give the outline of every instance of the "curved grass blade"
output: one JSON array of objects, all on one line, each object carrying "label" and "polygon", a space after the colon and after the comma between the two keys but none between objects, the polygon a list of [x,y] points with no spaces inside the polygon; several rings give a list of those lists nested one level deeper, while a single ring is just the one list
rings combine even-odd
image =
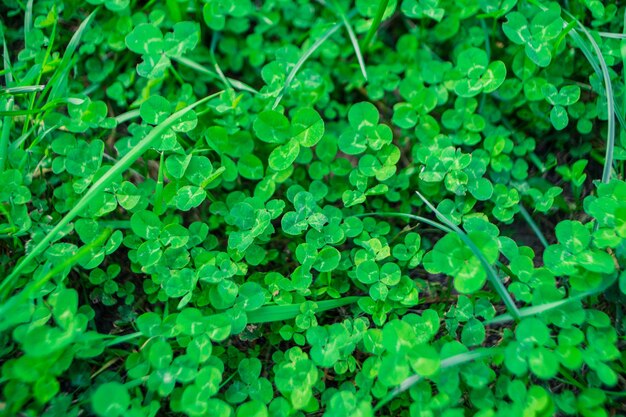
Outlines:
[{"label": "curved grass blade", "polygon": [[389,0],[380,0],[379,3],[378,8],[375,15],[370,27],[362,43],[362,49],[366,51],[368,50],[370,44],[382,21],[382,19],[387,8]]},{"label": "curved grass blade", "polygon": [[[608,67],[599,46],[587,28],[570,13],[565,10],[565,14],[569,16],[572,20],[576,22],[581,31],[584,33],[591,44],[597,56],[600,66],[605,86],[605,93],[607,100],[607,115],[608,119],[607,146],[602,177],[602,183],[608,183],[611,177],[613,166],[613,160],[615,140],[615,106],[614,95]],[[569,33],[576,33],[574,30]]]},{"label": "curved grass blade", "polygon": [[282,89],[276,98],[274,103],[271,109],[275,109],[278,105],[287,91],[291,83],[295,77],[302,66],[313,53],[332,35],[341,27],[342,23],[337,23],[329,29],[307,49],[297,62],[288,75],[285,81],[285,83]]},{"label": "curved grass blade", "polygon": [[[247,313],[248,322],[252,324],[264,323],[288,320],[294,318],[299,314],[302,303],[297,304],[265,306],[253,311]],[[315,301],[318,307],[315,312],[322,312],[355,303],[355,302],[364,297],[353,296],[338,299],[319,301]]]},{"label": "curved grass blade", "polygon": [[[440,366],[441,369],[449,368],[471,362],[475,360],[495,355],[502,350],[499,348],[483,348],[458,354],[442,360]],[[375,412],[381,409],[385,405],[402,393],[409,389],[423,379],[420,375],[414,375],[404,380],[397,388],[396,388],[389,393],[379,401],[373,410]]]},{"label": "curved grass blade", "polygon": [[100,193],[112,182],[115,176],[124,172],[140,157],[160,139],[161,135],[172,125],[188,112],[194,108],[221,94],[221,91],[202,99],[176,112],[170,116],[160,124],[156,126],[135,146],[114,165],[100,178],[95,182],[83,196],[74,206],[41,241],[38,242],[26,256],[18,264],[13,270],[0,284],[0,300],[5,298],[11,290],[16,279],[24,269],[28,265],[54,240],[62,229],[68,224]]},{"label": "curved grass blade", "polygon": [[547,240],[530,214],[520,202],[519,206],[520,212],[535,234],[545,249],[550,245]]},{"label": "curved grass blade", "polygon": [[80,25],[70,40],[61,61],[46,86],[39,98],[37,107],[50,90],[49,99],[55,99],[60,93],[66,82],[65,76],[69,73],[71,63],[75,52],[86,29],[94,18],[99,9],[97,7]]},{"label": "curved grass blade", "polygon": [[[564,306],[570,303],[583,300],[583,299],[593,295],[599,294],[607,290],[612,285],[616,282],[616,277],[608,280],[601,286],[593,290],[586,291],[571,297],[553,302],[531,306],[520,309],[520,318],[523,318],[547,312]],[[485,325],[493,325],[508,322],[513,320],[513,318],[509,313],[505,313],[485,322]]]},{"label": "curved grass blade", "polygon": [[349,22],[344,14],[341,15],[342,20],[354,49],[357,60],[361,69],[362,74],[366,82],[368,78],[367,76],[367,72],[364,60],[358,41],[354,32]]},{"label": "curved grass blade", "polygon": [[479,249],[463,230],[450,221],[440,212],[422,195],[416,191],[417,194],[422,200],[435,214],[439,220],[455,232],[459,237],[472,251],[478,259],[485,270],[489,280],[496,291],[500,296],[510,314],[517,320],[520,316],[519,309],[515,304],[509,292],[499,278],[494,268],[487,260]]},{"label": "curved grass blade", "polygon": [[320,1],[321,4],[334,11],[342,20],[343,25],[345,27],[354,50],[362,73],[366,81],[368,77],[364,60],[358,40],[350,23],[348,19],[342,8],[338,5],[336,0],[332,3],[334,3],[335,9],[328,6],[324,1]]}]

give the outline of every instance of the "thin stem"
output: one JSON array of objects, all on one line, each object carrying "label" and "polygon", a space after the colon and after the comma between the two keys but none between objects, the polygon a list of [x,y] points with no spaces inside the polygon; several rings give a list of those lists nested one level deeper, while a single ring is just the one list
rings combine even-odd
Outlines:
[{"label": "thin stem", "polygon": [[521,202],[519,205],[520,212],[535,234],[538,238],[542,245],[546,248],[550,245],[547,240],[532,217],[525,208]]}]

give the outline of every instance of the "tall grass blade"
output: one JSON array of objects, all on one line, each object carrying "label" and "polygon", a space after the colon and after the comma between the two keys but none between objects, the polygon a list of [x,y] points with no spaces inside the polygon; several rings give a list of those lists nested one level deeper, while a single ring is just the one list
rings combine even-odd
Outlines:
[{"label": "tall grass blade", "polygon": [[83,196],[73,207],[42,240],[37,243],[31,250],[18,264],[13,270],[0,284],[0,300],[5,299],[8,293],[13,289],[13,285],[16,279],[24,269],[27,266],[58,236],[59,232],[87,207],[89,203],[109,185],[117,175],[121,174],[126,170],[140,157],[160,139],[162,134],[172,125],[188,112],[194,108],[221,94],[221,91],[202,99],[176,112],[170,116],[160,124],[156,126],[135,146],[114,165],[100,178],[95,182]]},{"label": "tall grass blade", "polygon": [[357,39],[352,27],[345,13],[340,12],[340,16],[343,24],[346,29],[354,50],[363,76],[367,81],[367,72],[363,56],[361,50],[360,46]]},{"label": "tall grass blade", "polygon": [[[608,67],[599,46],[587,28],[570,13],[565,10],[565,14],[569,16],[572,20],[576,21],[579,28],[586,36],[593,48],[597,56],[600,66],[605,86],[605,93],[607,100],[607,112],[608,122],[607,141],[604,168],[603,166],[602,182],[607,184],[610,180],[613,167],[613,160],[615,140],[615,102],[613,90]],[[569,33],[575,33],[574,31]]]},{"label": "tall grass blade", "polygon": [[49,91],[49,99],[54,99],[59,96],[67,81],[66,77],[69,72],[75,51],[80,43],[82,37],[87,28],[95,16],[99,9],[97,7],[92,13],[87,16],[80,25],[70,40],[62,58],[59,64],[43,92],[39,98],[38,105]]},{"label": "tall grass blade", "polygon": [[459,237],[472,251],[479,260],[486,272],[490,282],[502,299],[509,313],[517,320],[520,316],[519,309],[515,304],[509,292],[499,278],[497,273],[491,264],[487,260],[479,249],[463,230],[450,221],[440,212],[422,195],[416,191],[417,194],[422,200],[435,214],[439,220],[455,232]]},{"label": "tall grass blade", "polygon": [[542,232],[530,214],[520,202],[519,206],[520,212],[535,234],[545,249],[550,245]]}]

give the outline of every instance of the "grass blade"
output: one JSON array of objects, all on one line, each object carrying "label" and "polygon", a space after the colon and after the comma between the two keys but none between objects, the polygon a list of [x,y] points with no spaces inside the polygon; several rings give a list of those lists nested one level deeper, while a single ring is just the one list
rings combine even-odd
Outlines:
[{"label": "grass blade", "polygon": [[29,34],[32,29],[33,23],[33,15],[32,11],[33,7],[33,0],[28,0],[25,11],[24,24],[24,35],[25,37]]},{"label": "grass blade", "polygon": [[535,234],[538,238],[542,245],[546,248],[550,245],[547,240],[532,217],[522,204],[520,202],[519,206],[520,212]]},{"label": "grass blade", "polygon": [[520,315],[519,309],[515,304],[509,292],[499,278],[497,273],[491,264],[487,260],[479,249],[463,230],[450,221],[431,204],[423,195],[416,191],[417,194],[428,207],[432,210],[442,223],[443,223],[455,232],[459,237],[472,251],[479,260],[486,272],[489,280],[496,291],[502,299],[508,311],[515,319],[519,319]]},{"label": "grass blade", "polygon": [[29,253],[24,257],[7,277],[0,284],[0,300],[5,299],[7,295],[12,289],[13,284],[16,279],[24,269],[28,265],[54,240],[62,229],[68,224],[100,193],[106,188],[117,175],[122,173],[130,167],[143,153],[154,145],[156,141],[160,139],[161,134],[188,112],[199,105],[204,103],[222,93],[221,91],[202,99],[176,112],[170,116],[160,124],[156,126],[135,146],[114,165],[100,178],[96,181],[76,204],[57,224],[53,229],[49,231],[45,237],[35,245]]},{"label": "grass blade", "polygon": [[[10,135],[12,124],[12,119],[9,115],[3,118],[2,129],[0,133],[0,173],[4,172],[6,160],[8,155],[8,151],[10,139]],[[9,53],[4,35],[4,28],[0,26],[0,31],[2,36],[3,50],[3,60],[5,72],[5,85],[8,87],[13,81],[10,58]],[[5,111],[10,112],[13,110],[13,99],[11,96],[7,101],[4,108]]]},{"label": "grass blade", "polygon": [[4,88],[0,88],[0,94],[3,95],[7,94],[12,95],[25,94],[43,91],[46,85],[32,85],[30,86],[20,86]]},{"label": "grass blade", "polygon": [[[491,356],[501,351],[501,348],[484,348],[466,352],[452,356],[441,361],[440,369],[445,369],[471,362],[475,360]],[[381,409],[381,408],[403,392],[409,389],[423,378],[419,375],[413,375],[402,382],[399,386],[384,397],[378,402],[373,411],[375,412]]]},{"label": "grass blade", "polygon": [[[565,10],[565,14],[575,21],[582,32],[584,33],[591,44],[597,56],[600,65],[601,71],[605,86],[605,93],[607,101],[607,115],[608,119],[607,146],[602,177],[602,183],[608,183],[611,177],[613,166],[613,160],[615,140],[615,104],[613,90],[608,67],[599,46],[587,28],[570,13]],[[571,34],[576,32],[571,30]]]},{"label": "grass blade", "polygon": [[274,103],[272,109],[276,108],[282,99],[288,88],[302,66],[313,53],[331,36],[341,27],[342,23],[337,23],[329,29],[306,50],[297,62],[288,75],[285,81],[285,83],[282,89],[276,98]]},{"label": "grass blade", "polygon": [[[247,313],[248,322],[253,324],[273,322],[287,320],[295,318],[300,312],[301,303],[297,304],[265,306],[253,311]],[[355,302],[364,297],[353,296],[338,299],[319,301],[315,301],[318,307],[315,312],[322,312],[355,303]]]},{"label": "grass blade", "polygon": [[382,19],[387,8],[389,0],[380,0],[379,3],[378,8],[375,15],[370,27],[362,43],[362,49],[366,51],[368,50],[370,44],[382,21]]},{"label": "grass blade", "polygon": [[[187,67],[205,75],[207,75],[215,79],[220,79],[218,73],[188,58],[180,57],[174,57],[173,59],[177,62]],[[258,90],[242,82],[232,78],[225,77],[232,87],[243,91],[247,91],[253,94],[259,94]]]},{"label": "grass blade", "polygon": [[354,50],[363,76],[367,82],[367,73],[365,64],[361,49],[353,29],[348,19],[348,18],[339,5],[338,6],[335,1],[335,6],[341,19],[344,26],[345,27]]},{"label": "grass blade", "polygon": [[[615,283],[616,277],[606,280],[606,282],[598,288],[581,293],[571,297],[553,302],[531,306],[520,309],[520,318],[523,318],[547,312],[564,306],[570,303],[580,301],[590,296],[602,293]],[[493,325],[508,322],[513,320],[513,318],[509,313],[505,313],[485,322],[485,325]]]},{"label": "grass blade", "polygon": [[60,93],[66,82],[66,76],[69,72],[71,63],[75,52],[85,31],[95,16],[99,9],[97,7],[92,13],[87,16],[80,25],[70,40],[61,61],[46,86],[38,101],[38,108],[40,103],[49,91],[49,99],[55,99]]},{"label": "grass blade", "polygon": [[123,123],[127,121],[135,118],[140,116],[140,109],[134,109],[121,114],[115,117],[116,123],[119,124]]}]

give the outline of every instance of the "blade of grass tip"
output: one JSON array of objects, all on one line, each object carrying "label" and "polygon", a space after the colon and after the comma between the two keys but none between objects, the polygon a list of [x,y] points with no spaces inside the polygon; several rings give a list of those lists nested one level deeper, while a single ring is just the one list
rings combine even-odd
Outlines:
[{"label": "blade of grass tip", "polygon": [[487,260],[479,249],[463,230],[450,221],[440,212],[420,193],[416,191],[416,192],[419,197],[435,214],[441,222],[456,232],[460,239],[470,248],[485,270],[489,280],[496,291],[500,296],[511,315],[517,319],[519,318],[519,310],[507,289],[499,278],[497,273],[491,264]]},{"label": "blade of grass tip", "polygon": [[323,0],[317,0],[317,2],[327,8],[340,17],[344,26],[345,27],[354,50],[363,76],[367,82],[367,73],[365,64],[358,40],[356,36],[348,18],[343,11],[342,7],[338,4],[336,0],[333,0],[333,4],[334,8],[329,5]]},{"label": "blade of grass tip", "polygon": [[227,90],[233,90],[233,88],[221,69],[218,63],[215,55],[215,51],[218,41],[220,37],[220,32],[216,31],[213,35],[210,46],[210,53],[213,63],[216,72],[219,78],[222,82]]},{"label": "blade of grass tip", "polygon": [[134,109],[119,115],[114,118],[115,119],[117,124],[120,124],[140,116],[140,109]]},{"label": "blade of grass tip", "polygon": [[28,0],[25,11],[24,24],[24,35],[25,37],[29,34],[32,29],[32,20],[33,12],[32,14],[33,4],[33,0]]},{"label": "blade of grass tip", "polygon": [[98,7],[83,20],[70,40],[62,58],[60,62],[39,98],[37,102],[37,107],[40,107],[41,102],[49,91],[49,99],[55,99],[60,93],[60,91],[65,82],[65,75],[69,73],[71,61],[84,33],[100,8]]},{"label": "blade of grass tip", "polygon": [[569,16],[572,20],[576,21],[579,28],[584,33],[591,44],[596,54],[599,61],[605,86],[605,92],[607,100],[607,115],[608,119],[607,146],[602,177],[602,183],[609,183],[613,167],[613,159],[615,139],[615,110],[613,90],[608,67],[599,46],[587,28],[570,13],[565,10],[565,14]]},{"label": "blade of grass tip", "polygon": [[363,76],[366,82],[368,78],[365,64],[361,49],[353,29],[345,13],[338,7],[340,17],[344,26],[345,27],[354,50]]},{"label": "blade of grass tip", "polygon": [[617,39],[626,39],[626,34],[615,33],[607,32],[597,32],[599,36],[608,38]]},{"label": "blade of grass tip", "polygon": [[387,8],[389,0],[380,0],[378,6],[376,13],[368,31],[362,43],[362,50],[367,51],[371,42],[379,27],[382,21],[382,19]]},{"label": "blade of grass tip", "polygon": [[5,299],[7,295],[12,289],[13,283],[23,270],[28,265],[54,240],[62,229],[68,224],[98,195],[110,184],[117,175],[121,174],[131,166],[143,153],[154,145],[156,141],[160,139],[161,134],[188,112],[194,108],[221,94],[223,90],[193,103],[169,116],[165,121],[155,127],[135,146],[115,164],[101,177],[96,181],[72,208],[43,239],[36,244],[31,250],[17,265],[5,279],[0,284],[0,300]]},{"label": "blade of grass tip", "polygon": [[[295,318],[300,312],[301,303],[296,304],[280,305],[265,306],[253,311],[247,313],[248,323],[255,324],[273,322],[287,320]],[[351,296],[338,299],[319,301],[314,301],[317,305],[316,313],[322,312],[348,305],[356,302],[363,297],[355,296]]]},{"label": "blade of grass tip", "polygon": [[[492,356],[500,351],[500,348],[483,348],[458,354],[442,360],[440,364],[440,369],[445,369],[464,364],[487,357]],[[381,409],[385,405],[402,393],[409,389],[417,383],[422,380],[422,376],[418,375],[413,375],[404,380],[400,385],[389,393],[379,401],[373,410],[375,412]]]},{"label": "blade of grass tip", "polygon": [[[178,63],[205,75],[212,77],[214,79],[220,79],[220,77],[217,73],[210,69],[188,58],[181,57],[172,58]],[[226,77],[226,78],[231,85],[238,90],[247,91],[253,94],[259,94],[258,90],[242,82],[232,78]]]},{"label": "blade of grass tip", "polygon": [[541,243],[546,249],[549,245],[549,243],[530,214],[521,203],[519,204],[520,212],[525,220],[529,225]]},{"label": "blade of grass tip", "polygon": [[285,83],[282,89],[276,98],[274,103],[272,109],[276,108],[282,99],[296,75],[302,66],[313,53],[332,35],[342,26],[341,22],[334,25],[329,29],[319,38],[305,51],[292,69],[289,73],[285,81]]}]

